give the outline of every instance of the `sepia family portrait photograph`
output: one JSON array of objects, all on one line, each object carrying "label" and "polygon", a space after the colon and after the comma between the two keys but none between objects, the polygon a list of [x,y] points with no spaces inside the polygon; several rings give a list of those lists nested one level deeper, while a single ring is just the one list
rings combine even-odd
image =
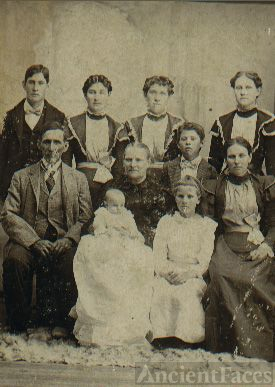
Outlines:
[{"label": "sepia family portrait photograph", "polygon": [[0,10],[0,87],[0,386],[69,386],[137,386],[246,385],[273,386],[273,364],[275,356],[275,5],[273,1],[234,1],[54,0],[2,0]]}]

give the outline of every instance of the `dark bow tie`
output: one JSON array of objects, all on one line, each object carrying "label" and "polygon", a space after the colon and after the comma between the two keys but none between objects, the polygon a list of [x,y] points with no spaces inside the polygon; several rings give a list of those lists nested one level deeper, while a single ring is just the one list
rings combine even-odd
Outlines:
[{"label": "dark bow tie", "polygon": [[257,114],[257,108],[254,108],[248,111],[241,111],[237,110],[237,112],[236,112],[238,116],[245,118],[247,118],[253,116],[256,112]]},{"label": "dark bow tie", "polygon": [[42,114],[42,110],[44,109],[37,109],[27,108],[25,109],[25,113],[26,115],[33,114],[39,116]]},{"label": "dark bow tie", "polygon": [[189,160],[182,160],[181,159],[180,164],[181,169],[189,168],[192,169],[196,169],[198,167],[197,163]]},{"label": "dark bow tie", "polygon": [[98,115],[93,113],[91,113],[88,111],[86,112],[88,117],[93,120],[100,120],[105,118],[106,116],[106,114],[102,114]]},{"label": "dark bow tie", "polygon": [[148,111],[147,116],[150,120],[155,121],[161,120],[165,118],[167,113],[165,113],[161,115],[155,115],[151,113],[150,114]]}]

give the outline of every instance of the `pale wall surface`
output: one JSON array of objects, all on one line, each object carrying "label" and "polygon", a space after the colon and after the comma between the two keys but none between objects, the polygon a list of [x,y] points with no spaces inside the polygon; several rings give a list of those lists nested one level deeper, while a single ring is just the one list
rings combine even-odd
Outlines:
[{"label": "pale wall surface", "polygon": [[[50,87],[47,98],[68,115],[77,114],[86,108],[81,89],[84,81],[91,73],[103,73],[112,80],[114,90],[110,101],[109,112],[119,120],[144,112],[145,106],[142,94],[142,89],[145,78],[154,74],[168,75],[175,83],[176,91],[170,102],[170,112],[177,114],[182,114],[187,118],[201,123],[208,131],[216,116],[230,111],[234,106],[234,101],[228,80],[240,69],[251,69],[257,71],[263,79],[264,87],[259,105],[274,112],[275,68],[275,4],[235,4],[191,3],[180,1],[40,1],[1,1],[0,43],[1,47],[0,66],[0,115],[1,119],[5,111],[15,105],[24,95],[21,84],[25,70],[31,64],[42,63],[50,68]],[[206,143],[204,155],[208,147]]]}]

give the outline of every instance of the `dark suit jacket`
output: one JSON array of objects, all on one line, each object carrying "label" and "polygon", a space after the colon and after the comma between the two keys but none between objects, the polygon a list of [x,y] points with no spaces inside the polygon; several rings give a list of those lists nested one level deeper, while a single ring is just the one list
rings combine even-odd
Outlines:
[{"label": "dark suit jacket", "polygon": [[[165,188],[172,189],[177,184],[181,177],[181,173],[180,162],[181,157],[179,155],[177,158],[171,161],[164,163],[162,176],[161,179],[161,183]],[[198,167],[197,174],[197,180],[202,181],[208,179],[214,179],[217,177],[217,173],[215,169],[204,159],[202,159]]]},{"label": "dark suit jacket", "polygon": [[[9,191],[2,210],[1,217],[2,224],[5,231],[9,235],[9,240],[6,251],[7,252],[10,244],[14,242],[19,244],[28,249],[33,244],[40,239],[35,230],[35,224],[38,211],[40,192],[40,162],[16,172],[13,176]],[[65,236],[79,243],[82,226],[90,220],[92,205],[87,181],[85,175],[62,163],[62,198],[67,229]]]},{"label": "dark suit jacket", "polygon": [[[256,173],[260,173],[264,159],[266,158],[267,174],[275,174],[275,160],[273,147],[271,147],[271,142],[274,147],[275,142],[270,141],[270,135],[264,135],[266,127],[268,132],[273,132],[275,136],[275,124],[274,120],[275,118],[271,113],[258,109],[257,114],[256,128],[252,155],[251,170]],[[233,126],[233,120],[237,110],[235,110],[218,118],[214,123],[211,129],[212,136],[209,155],[209,162],[214,166],[218,173],[221,172],[225,156],[223,151],[224,143],[231,139],[231,135]]]},{"label": "dark suit jacket", "polygon": [[[25,99],[12,109],[6,113],[0,146],[0,194],[3,199],[6,195],[14,172],[25,167],[25,159],[24,150],[22,146],[22,142],[23,126],[25,118],[24,105]],[[46,121],[57,121],[63,124],[65,119],[65,115],[45,100],[44,103],[44,108],[41,116],[34,130],[39,130]]]}]

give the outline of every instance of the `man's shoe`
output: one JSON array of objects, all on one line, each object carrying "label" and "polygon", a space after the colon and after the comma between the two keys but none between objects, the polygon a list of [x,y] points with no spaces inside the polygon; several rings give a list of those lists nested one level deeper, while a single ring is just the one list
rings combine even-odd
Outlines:
[{"label": "man's shoe", "polygon": [[52,331],[52,337],[55,339],[64,339],[68,337],[69,335],[69,333],[67,329],[63,327],[57,327],[59,326],[55,327]]},{"label": "man's shoe", "polygon": [[39,328],[28,330],[28,338],[32,340],[34,339],[37,340],[41,341],[46,342],[52,339],[51,333],[49,328],[47,327],[39,327]]}]

